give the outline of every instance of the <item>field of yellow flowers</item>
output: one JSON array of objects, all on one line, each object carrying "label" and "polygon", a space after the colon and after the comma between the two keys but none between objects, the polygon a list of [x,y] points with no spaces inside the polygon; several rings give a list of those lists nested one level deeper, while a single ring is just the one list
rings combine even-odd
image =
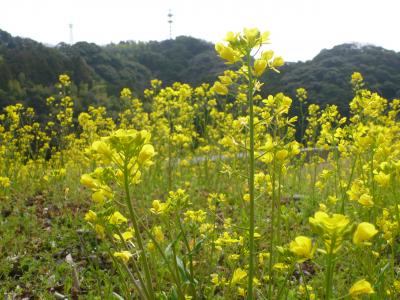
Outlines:
[{"label": "field of yellow flowers", "polygon": [[[47,99],[49,114],[45,123],[38,123],[34,110],[18,104],[6,107],[0,118],[0,294],[5,299],[329,299],[400,299],[400,204],[400,146],[399,99],[389,101],[365,88],[361,74],[355,72],[350,79],[355,94],[350,103],[351,116],[341,116],[336,106],[321,107],[307,103],[307,91],[300,87],[294,100],[281,93],[267,96],[260,95],[261,77],[265,72],[278,72],[284,61],[263,46],[269,43],[269,32],[262,33],[256,29],[245,29],[242,33],[228,33],[224,42],[216,45],[216,51],[231,67],[212,85],[204,84],[195,88],[179,82],[165,88],[160,81],[154,79],[140,100],[126,87],[120,92],[121,109],[117,119],[109,117],[104,107],[92,107],[78,115],[74,112],[74,101],[69,95],[70,79],[68,75],[59,75],[59,93]],[[297,117],[290,111],[293,100],[300,109]]]}]

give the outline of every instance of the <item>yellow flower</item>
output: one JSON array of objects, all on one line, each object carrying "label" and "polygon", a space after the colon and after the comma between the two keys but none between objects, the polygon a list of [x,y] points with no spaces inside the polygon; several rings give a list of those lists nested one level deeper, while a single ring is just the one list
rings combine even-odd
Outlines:
[{"label": "yellow flower", "polygon": [[65,86],[69,86],[71,82],[70,79],[70,77],[69,76],[65,74],[61,74],[60,76],[59,74],[59,80],[61,84]]},{"label": "yellow flower", "polygon": [[123,88],[121,91],[120,96],[123,98],[130,98],[132,94],[131,90],[128,88]]},{"label": "yellow flower", "polygon": [[123,251],[119,252],[114,252],[113,256],[119,258],[125,263],[127,263],[132,256],[132,255],[133,254],[128,251]]},{"label": "yellow flower", "polygon": [[184,213],[185,219],[184,217],[185,222],[191,221],[201,223],[205,221],[206,215],[207,215],[205,211],[201,210],[196,211],[190,210],[189,210]]},{"label": "yellow flower", "polygon": [[108,159],[112,158],[113,154],[113,152],[109,146],[108,144],[103,141],[94,141],[92,145],[92,150],[103,156],[104,156],[104,158]]},{"label": "yellow flower", "polygon": [[211,231],[212,229],[213,231],[214,226],[213,224],[207,223],[202,223],[199,228],[200,233],[204,234]]},{"label": "yellow flower", "polygon": [[10,179],[7,177],[0,177],[0,186],[4,187],[5,188],[9,187],[11,184]]},{"label": "yellow flower", "polygon": [[240,255],[238,254],[232,254],[228,256],[228,259],[232,261],[235,261],[239,259],[240,257]]},{"label": "yellow flower", "polygon": [[301,297],[302,299],[305,298],[304,296],[308,294],[308,296],[310,300],[314,300],[316,299],[316,295],[313,292],[313,287],[307,284],[305,288],[304,285],[300,285],[299,288],[299,293],[302,297]]},{"label": "yellow flower", "polygon": [[115,225],[117,225],[128,222],[127,221],[127,220],[120,212],[116,211],[109,218],[109,223]]},{"label": "yellow flower", "polygon": [[393,283],[393,285],[394,289],[398,292],[400,292],[400,280],[395,280]]},{"label": "yellow flower", "polygon": [[295,240],[290,243],[289,248],[290,246],[290,251],[300,258],[300,261],[309,260],[307,259],[312,259],[313,256],[315,251],[315,247],[313,247],[311,239],[305,236],[299,236],[295,238]]},{"label": "yellow flower", "polygon": [[275,68],[276,68],[280,67],[284,65],[284,61],[282,57],[275,57],[272,63],[272,67]]},{"label": "yellow flower", "polygon": [[309,221],[314,230],[318,232],[321,236],[324,242],[326,250],[331,253],[335,253],[341,248],[342,240],[343,236],[348,228],[348,225],[350,221],[346,216],[339,214],[334,214],[331,216],[324,212],[319,211],[315,213],[314,218],[310,216]]},{"label": "yellow flower", "polygon": [[231,280],[231,284],[233,285],[240,282],[241,281],[246,277],[247,277],[247,272],[241,269],[242,268],[237,268],[234,272]]},{"label": "yellow flower", "polygon": [[264,259],[268,259],[270,257],[270,253],[268,252],[260,252],[258,255],[258,260],[260,265],[264,264]]},{"label": "yellow flower", "polygon": [[252,45],[256,43],[257,39],[261,38],[260,37],[260,31],[256,28],[244,28],[243,33],[244,31],[244,36],[246,39],[248,43]]},{"label": "yellow flower", "polygon": [[357,227],[356,231],[354,232],[353,239],[353,243],[358,245],[363,244],[367,244],[369,243],[365,243],[372,238],[372,237],[378,233],[378,230],[376,230],[374,225],[370,223],[366,222],[361,222]]},{"label": "yellow flower", "polygon": [[267,61],[271,60],[274,55],[274,52],[271,50],[267,50],[269,51],[265,51],[261,54],[261,58]]},{"label": "yellow flower", "polygon": [[224,44],[218,43],[215,46],[216,51],[218,52],[220,57],[232,64],[240,60],[240,57],[231,47],[223,45]]},{"label": "yellow flower", "polygon": [[299,98],[300,101],[304,101],[308,98],[307,91],[307,90],[301,87],[301,88],[296,89],[296,97]]},{"label": "yellow flower", "polygon": [[320,203],[319,206],[320,211],[327,212],[327,210],[328,210],[326,205],[322,203]]},{"label": "yellow flower", "polygon": [[260,77],[264,72],[267,66],[267,61],[262,59],[257,59],[254,63],[254,74],[256,77]]},{"label": "yellow flower", "polygon": [[354,201],[358,200],[363,193],[367,193],[368,191],[368,189],[364,186],[364,182],[361,180],[358,179],[353,182],[350,190],[346,192],[348,194],[349,198],[349,200]]},{"label": "yellow flower", "polygon": [[100,239],[104,239],[105,237],[105,228],[103,226],[96,224],[94,228],[95,231],[97,235]]},{"label": "yellow flower", "polygon": [[287,264],[283,263],[277,263],[273,265],[273,269],[276,270],[284,270],[288,269],[289,266]]},{"label": "yellow flower", "polygon": [[247,193],[243,195],[243,199],[245,202],[249,202],[250,200],[250,195],[251,194]]},{"label": "yellow flower", "polygon": [[106,191],[102,189],[100,190],[98,190],[92,194],[92,199],[95,203],[102,204],[109,198],[109,193]]},{"label": "yellow flower", "polygon": [[153,231],[154,237],[157,242],[159,242],[159,243],[164,241],[164,234],[163,234],[161,226],[155,226],[153,229]]},{"label": "yellow flower", "polygon": [[219,275],[215,273],[214,273],[210,275],[211,279],[211,282],[215,285],[219,285],[220,281],[219,283]]},{"label": "yellow flower", "polygon": [[358,72],[354,72],[351,76],[351,83],[354,87],[355,86],[362,84],[363,80],[363,78],[361,74],[361,73]]},{"label": "yellow flower", "polygon": [[286,149],[280,149],[282,150],[278,150],[276,153],[276,157],[279,161],[283,161],[284,160],[288,157],[289,153]]},{"label": "yellow flower", "polygon": [[84,174],[81,176],[80,183],[83,185],[89,188],[93,188],[97,187],[98,184],[99,183],[88,174]]},{"label": "yellow flower", "polygon": [[154,243],[151,241],[150,240],[147,244],[147,249],[152,252],[156,250]]},{"label": "yellow flower", "polygon": [[223,75],[225,76],[220,76],[218,77],[222,84],[227,85],[228,85],[232,84],[232,80],[230,76],[229,76]]},{"label": "yellow flower", "polygon": [[84,219],[88,222],[95,222],[97,218],[97,214],[91,210],[89,210],[85,215]]},{"label": "yellow flower", "polygon": [[387,187],[389,185],[390,181],[390,174],[385,174],[384,172],[380,171],[379,173],[374,175],[374,180],[377,182],[380,187]]},{"label": "yellow flower", "polygon": [[359,203],[364,206],[366,207],[370,207],[374,206],[374,203],[371,195],[365,193],[363,194],[362,194],[358,200],[358,204]]},{"label": "yellow flower", "polygon": [[261,39],[262,43],[268,43],[270,34],[270,32],[266,31],[261,34]]},{"label": "yellow flower", "polygon": [[155,153],[153,145],[147,144],[145,145],[144,145],[138,156],[138,162],[139,164],[143,164],[147,161],[154,156]]},{"label": "yellow flower", "polygon": [[159,215],[164,214],[168,207],[168,205],[167,203],[163,203],[159,200],[153,200],[152,204],[152,208],[150,208],[150,211],[154,214]]},{"label": "yellow flower", "polygon": [[237,40],[238,34],[236,33],[235,35],[235,33],[231,31],[227,33],[225,39],[225,41],[229,42],[233,42]]},{"label": "yellow flower", "polygon": [[228,94],[228,90],[227,86],[217,81],[216,83],[215,81],[213,88],[215,92],[221,95],[226,95]]},{"label": "yellow flower", "polygon": [[[132,227],[130,230],[126,231],[121,234],[123,240],[126,241],[132,239],[133,239],[133,235],[135,231],[134,230]],[[118,234],[114,234],[113,237],[117,240],[121,240],[120,236]]]},{"label": "yellow flower", "polygon": [[309,221],[313,227],[322,229],[325,233],[327,233],[331,235],[339,235],[344,232],[350,221],[346,216],[339,214],[334,214],[331,216],[324,212],[319,211],[315,213],[314,217],[309,217]]},{"label": "yellow flower", "polygon": [[370,294],[374,293],[374,291],[369,282],[364,279],[358,281],[350,288],[349,292],[350,296],[354,299],[358,299],[358,296],[365,294]]}]

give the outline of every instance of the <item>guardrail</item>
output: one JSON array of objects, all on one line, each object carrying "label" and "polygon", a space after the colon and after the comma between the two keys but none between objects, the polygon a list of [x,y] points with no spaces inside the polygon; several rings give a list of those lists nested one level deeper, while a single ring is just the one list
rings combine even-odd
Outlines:
[{"label": "guardrail", "polygon": [[[189,164],[197,164],[206,161],[207,161],[228,160],[233,158],[230,156],[226,156],[222,154],[220,155],[212,154],[214,155],[208,156],[197,156],[192,158],[189,162]],[[328,151],[333,149],[337,149],[337,147],[329,147],[328,149],[324,148],[312,147],[308,147],[304,148],[301,148],[300,151],[302,153],[307,152],[305,153],[314,152],[326,152],[328,155]],[[245,158],[247,153],[245,152],[241,152],[237,154],[236,153],[236,158]],[[178,159],[176,163],[178,165],[181,160],[182,159]]]}]

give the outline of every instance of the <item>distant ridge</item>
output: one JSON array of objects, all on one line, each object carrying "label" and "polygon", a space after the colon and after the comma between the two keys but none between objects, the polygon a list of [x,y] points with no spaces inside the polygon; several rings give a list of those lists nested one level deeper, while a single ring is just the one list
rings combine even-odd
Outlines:
[{"label": "distant ridge", "polygon": [[[71,46],[63,43],[53,47],[46,46],[31,39],[15,37],[0,29],[0,107],[19,101],[35,107],[39,112],[44,112],[45,108],[42,100],[54,92],[53,87],[60,73],[70,73],[75,85],[73,89],[78,106],[83,109],[90,104],[105,105],[111,108],[116,105],[116,98],[121,88],[127,86],[140,94],[153,78],[161,79],[166,85],[178,81],[197,85],[203,82],[212,82],[226,67],[216,54],[213,44],[193,37],[181,36],[172,40],[144,42],[136,42],[130,41],[100,46],[93,43],[79,42]],[[305,62],[287,63],[282,69],[280,74],[267,73],[263,93],[276,93],[281,91],[293,96],[297,87],[304,87],[308,90],[311,102],[338,104],[344,111],[352,96],[352,92],[348,82],[351,74],[355,71],[361,72],[364,76],[368,87],[389,99],[400,97],[400,53],[369,44],[347,43],[323,50],[311,60]]]}]

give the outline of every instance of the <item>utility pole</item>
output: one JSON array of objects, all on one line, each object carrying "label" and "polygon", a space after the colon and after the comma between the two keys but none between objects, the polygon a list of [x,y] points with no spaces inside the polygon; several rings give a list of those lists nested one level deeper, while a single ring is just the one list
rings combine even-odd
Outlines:
[{"label": "utility pole", "polygon": [[173,13],[172,15],[171,10],[169,10],[169,12],[167,16],[168,16],[169,30],[170,39],[172,39],[172,23],[173,23],[172,19]]},{"label": "utility pole", "polygon": [[70,36],[70,45],[73,45],[73,24],[71,24],[73,23],[69,24]]}]

